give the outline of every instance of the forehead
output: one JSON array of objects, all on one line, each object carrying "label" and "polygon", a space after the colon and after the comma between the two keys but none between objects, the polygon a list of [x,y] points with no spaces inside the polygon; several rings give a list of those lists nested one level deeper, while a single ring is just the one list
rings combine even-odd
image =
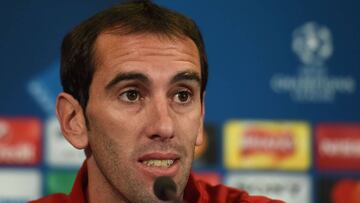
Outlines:
[{"label": "forehead", "polygon": [[190,38],[184,37],[182,38],[174,36],[168,36],[148,33],[142,34],[132,34],[122,35],[114,33],[115,32],[106,32],[99,35],[95,43],[94,51],[95,67],[104,66],[112,66],[118,63],[129,61],[145,61],[150,58],[153,60],[157,58],[171,61],[181,61],[191,63],[200,68],[200,63],[199,52],[194,42]]}]

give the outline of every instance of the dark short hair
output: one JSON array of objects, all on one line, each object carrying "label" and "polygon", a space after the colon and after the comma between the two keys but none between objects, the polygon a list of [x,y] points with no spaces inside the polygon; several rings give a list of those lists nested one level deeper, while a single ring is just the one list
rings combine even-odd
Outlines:
[{"label": "dark short hair", "polygon": [[121,34],[140,34],[147,33],[181,38],[188,37],[194,42],[198,49],[200,58],[201,68],[201,100],[206,87],[208,75],[208,64],[203,39],[199,29],[194,21],[183,15],[168,9],[159,6],[149,1],[131,1],[114,6],[99,13],[89,18],[76,27],[64,37],[61,49],[61,82],[64,92],[71,94],[74,98],[78,100],[83,109],[85,109],[89,98],[89,89],[95,69],[95,41],[102,32],[115,30]]}]

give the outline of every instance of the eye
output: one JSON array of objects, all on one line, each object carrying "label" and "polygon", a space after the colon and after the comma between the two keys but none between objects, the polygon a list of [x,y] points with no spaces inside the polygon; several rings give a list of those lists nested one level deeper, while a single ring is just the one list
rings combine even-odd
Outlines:
[{"label": "eye", "polygon": [[192,98],[192,93],[190,91],[186,90],[182,90],[180,91],[179,91],[175,94],[174,101],[181,104],[185,104],[190,102]]},{"label": "eye", "polygon": [[135,90],[128,90],[120,94],[119,98],[123,101],[131,103],[137,102],[140,99],[140,95],[139,91]]}]

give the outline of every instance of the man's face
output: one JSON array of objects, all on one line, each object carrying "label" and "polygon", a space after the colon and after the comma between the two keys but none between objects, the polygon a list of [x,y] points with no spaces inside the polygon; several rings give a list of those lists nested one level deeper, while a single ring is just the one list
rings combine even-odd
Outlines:
[{"label": "man's face", "polygon": [[120,197],[131,202],[156,202],[157,198],[153,194],[152,186],[155,178],[159,176],[171,176],[178,186],[179,195],[181,195],[186,184],[193,159],[194,147],[202,143],[203,107],[200,97],[201,71],[198,50],[194,43],[189,39],[169,38],[146,34],[140,35],[128,35],[124,36],[107,33],[102,33],[98,38],[95,45],[96,68],[90,88],[86,114],[89,122],[88,129],[89,144],[92,152],[90,159],[94,159],[94,167],[98,168],[105,180],[109,182],[113,190]]}]

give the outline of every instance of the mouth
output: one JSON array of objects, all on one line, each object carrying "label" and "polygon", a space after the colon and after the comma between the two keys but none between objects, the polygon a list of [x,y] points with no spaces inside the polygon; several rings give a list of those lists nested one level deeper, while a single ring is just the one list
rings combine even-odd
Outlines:
[{"label": "mouth", "polygon": [[176,174],[179,169],[180,164],[179,163],[180,158],[177,154],[169,153],[161,153],[155,152],[157,153],[152,153],[146,154],[139,158],[138,160],[139,166],[143,172],[149,176],[175,176]]}]

